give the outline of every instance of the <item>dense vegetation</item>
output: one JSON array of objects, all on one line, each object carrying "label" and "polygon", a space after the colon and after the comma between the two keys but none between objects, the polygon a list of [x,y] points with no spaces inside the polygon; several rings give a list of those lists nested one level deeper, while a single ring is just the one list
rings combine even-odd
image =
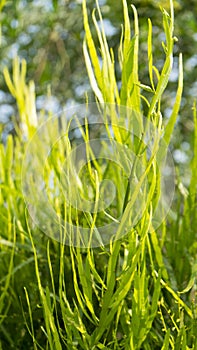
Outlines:
[{"label": "dense vegetation", "polygon": [[[72,68],[67,81],[60,77],[68,59],[73,64],[73,55],[77,57],[79,47],[74,40],[67,53],[65,49],[66,29],[62,32],[64,18],[59,18],[64,2],[53,1],[48,10],[42,12],[43,29],[47,21],[56,25],[51,32],[50,40],[46,45],[44,33],[31,29],[38,36],[32,48],[30,42],[26,44],[27,62],[17,56],[13,59],[11,68],[6,56],[1,60],[7,67],[2,67],[7,103],[14,106],[14,133],[7,135],[2,124],[2,139],[0,148],[0,349],[148,349],[197,349],[196,329],[197,325],[196,284],[197,260],[197,216],[196,212],[197,188],[197,115],[195,102],[184,91],[184,102],[182,106],[184,66],[181,53],[174,59],[178,66],[178,81],[169,83],[172,78],[173,58],[179,47],[174,32],[174,9],[171,1],[162,11],[151,5],[158,17],[154,25],[140,6],[139,17],[135,7],[124,0],[113,11],[117,12],[113,51],[108,44],[105,32],[110,27],[104,27],[99,3],[87,5],[85,0],[82,5],[84,33],[80,34],[80,23],[76,20],[76,40],[82,44],[87,73],[73,75]],[[39,81],[52,82],[53,94],[57,93],[56,105],[75,93],[77,82],[86,82],[87,74],[96,103],[91,105],[87,94],[84,98],[85,104],[78,107],[59,109],[58,117],[52,108],[42,105],[36,113],[36,96],[34,82],[26,77],[33,76],[41,92],[45,86]],[[9,21],[5,14],[12,2],[1,1],[0,9],[4,11],[2,17],[2,53],[6,51],[5,34],[8,41],[13,39],[6,31],[11,26],[16,36],[16,19]],[[179,161],[174,163],[168,148],[174,149],[187,146],[187,164],[189,171],[183,174]],[[190,111],[190,135],[176,128],[180,109]],[[29,21],[25,8],[28,2],[16,1],[14,12],[24,17],[24,27]],[[75,148],[83,161],[85,149],[86,161],[79,169]],[[60,60],[55,67],[56,48],[50,52],[52,41],[56,46]],[[40,37],[43,41],[43,52],[35,54]],[[67,8],[79,9],[78,2],[66,2]],[[158,25],[165,36],[156,36]],[[160,43],[160,49],[155,49],[154,40]],[[52,96],[49,87],[45,95]],[[177,12],[182,10],[175,1]],[[35,71],[36,58],[40,63]],[[113,5],[108,1],[109,10]],[[182,120],[186,120],[187,112]]]}]

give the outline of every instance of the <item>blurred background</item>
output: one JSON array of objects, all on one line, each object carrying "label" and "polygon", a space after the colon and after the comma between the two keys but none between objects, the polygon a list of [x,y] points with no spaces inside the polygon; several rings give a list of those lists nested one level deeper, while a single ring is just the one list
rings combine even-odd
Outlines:
[{"label": "blurred background", "polygon": [[[17,112],[14,100],[8,91],[3,76],[3,69],[6,65],[12,71],[12,60],[17,55],[21,58],[25,58],[28,68],[27,72],[28,80],[33,79],[36,85],[37,103],[38,111],[43,109],[55,113],[72,104],[85,102],[85,94],[88,93],[89,101],[94,101],[94,97],[91,91],[86,71],[82,48],[84,35],[81,0],[70,1],[66,0],[36,0],[30,1],[22,0],[7,1],[0,18],[1,24],[0,77],[0,124],[4,139],[7,134],[14,131],[14,122],[17,118]],[[169,118],[174,102],[178,77],[178,55],[182,51],[184,63],[184,91],[179,116],[171,146],[175,162],[179,164],[184,174],[188,171],[187,165],[192,158],[191,144],[192,142],[193,118],[192,106],[197,94],[197,1],[176,0],[174,4],[175,10],[175,35],[178,39],[175,45],[173,70],[170,78],[170,82],[164,95],[162,108],[164,118]],[[161,43],[165,39],[162,26],[162,18],[161,5],[169,11],[169,1],[147,0],[132,0],[139,14],[140,36],[139,69],[140,81],[144,84],[149,84],[147,61],[147,31],[148,27],[147,18],[151,19],[153,26],[154,65],[159,69],[161,68],[165,57]],[[113,48],[117,62],[116,69],[117,79],[120,80],[120,74],[117,57],[123,19],[122,8],[122,0],[99,0],[104,20],[104,24],[109,44]],[[95,0],[87,0],[91,22],[91,13],[95,5]],[[130,17],[132,26],[133,15],[130,7]],[[131,1],[127,0],[129,6]]]}]

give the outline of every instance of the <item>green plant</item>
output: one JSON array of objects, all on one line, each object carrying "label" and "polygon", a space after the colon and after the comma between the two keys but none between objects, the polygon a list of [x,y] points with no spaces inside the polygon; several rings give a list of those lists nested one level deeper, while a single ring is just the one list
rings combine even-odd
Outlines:
[{"label": "green plant", "polygon": [[[147,47],[150,86],[142,84],[138,78],[139,38],[138,18],[136,8],[132,6],[134,17],[134,34],[132,38],[127,3],[123,0],[124,23],[119,50],[119,60],[121,75],[121,89],[116,83],[114,52],[109,49],[102,23],[102,18],[98,2],[92,17],[100,47],[98,52],[92,36],[86,4],[83,0],[83,12],[85,35],[83,50],[89,79],[96,98],[98,110],[103,117],[102,125],[111,142],[115,141],[122,160],[131,153],[137,156],[129,178],[125,178],[122,171],[109,162],[106,167],[103,161],[92,156],[94,150],[91,145],[91,124],[84,111],[84,120],[79,120],[75,115],[59,130],[58,119],[44,113],[38,119],[35,110],[35,92],[33,83],[26,84],[26,62],[15,59],[13,65],[13,77],[6,68],[4,74],[8,88],[16,100],[21,121],[16,126],[17,134],[14,139],[10,136],[0,149],[0,221],[1,225],[0,250],[1,267],[0,276],[1,289],[0,304],[0,316],[1,348],[30,349],[153,349],[197,349],[195,336],[196,320],[196,209],[197,125],[195,104],[193,110],[194,115],[193,160],[191,166],[191,181],[187,192],[177,177],[176,200],[168,217],[160,221],[160,226],[156,232],[153,220],[161,192],[161,161],[165,156],[172,136],[180,105],[183,86],[182,55],[179,59],[179,80],[174,108],[167,122],[162,117],[162,97],[167,86],[173,62],[174,22],[173,4],[170,0],[170,14],[162,10],[165,43],[162,43],[165,59],[161,72],[153,65],[152,34],[152,22],[148,20]],[[78,184],[70,182],[65,197],[61,187],[68,185],[61,180],[61,172],[64,167],[65,158],[78,143],[85,142],[88,159],[84,172],[79,175]],[[98,210],[101,189],[100,184],[104,179],[112,179],[117,189],[115,200],[108,210]],[[42,174],[46,193],[56,215],[56,223],[49,220],[36,175]],[[67,199],[80,193],[83,198],[90,199],[90,185],[95,210],[76,208]],[[107,245],[103,243],[96,226],[106,225],[110,219],[117,224],[117,228],[110,237]],[[131,220],[134,206],[141,193],[144,209],[141,217],[133,227]],[[40,213],[46,215],[45,234],[33,223],[29,212],[36,220]],[[89,230],[89,238],[83,247],[79,243],[81,225]],[[80,140],[69,138],[73,121],[81,134]],[[151,156],[147,151],[144,135],[151,130]],[[33,199],[27,211],[23,198],[30,193]],[[98,234],[100,244],[95,247],[91,245],[94,234]],[[73,162],[66,161],[66,171],[72,175]],[[77,228],[77,238],[72,245],[73,226]],[[135,189],[131,188],[131,181],[135,175],[138,179]],[[103,138],[101,154],[109,145]],[[23,181],[21,185],[21,165],[24,158]],[[30,185],[31,192],[24,190],[24,183]],[[48,140],[52,142],[50,152],[46,148]],[[32,173],[25,183],[24,175]],[[135,127],[138,135],[130,133]],[[49,185],[53,173],[53,187]],[[42,119],[45,127],[39,128]],[[101,24],[101,29],[96,18],[96,13]],[[31,205],[36,209],[32,215]],[[100,138],[102,129],[96,136]],[[86,182],[89,186],[87,191],[85,187]],[[57,238],[52,240],[48,236]]]}]

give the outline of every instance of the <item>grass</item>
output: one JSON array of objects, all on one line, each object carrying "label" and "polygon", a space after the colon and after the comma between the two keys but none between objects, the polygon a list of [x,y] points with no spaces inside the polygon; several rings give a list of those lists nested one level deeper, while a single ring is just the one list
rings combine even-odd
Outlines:
[{"label": "grass", "polygon": [[[36,114],[34,82],[26,83],[26,62],[14,59],[12,75],[5,67],[4,76],[10,92],[16,100],[20,120],[16,127],[16,136],[9,135],[5,144],[0,144],[0,250],[1,267],[0,272],[0,349],[48,349],[52,350],[67,349],[197,349],[196,327],[197,323],[196,289],[197,255],[196,235],[197,217],[196,211],[197,125],[196,104],[193,108],[194,127],[192,148],[193,154],[190,183],[187,189],[182,185],[176,168],[176,184],[174,198],[171,208],[164,208],[165,202],[159,202],[162,195],[162,164],[165,159],[179,111],[183,86],[182,56],[179,57],[179,79],[174,107],[168,121],[164,120],[162,110],[162,98],[168,82],[173,63],[174,29],[173,3],[170,1],[170,14],[162,9],[163,25],[166,39],[162,44],[164,52],[164,62],[161,72],[154,65],[152,42],[152,23],[148,19],[147,51],[150,85],[145,85],[139,81],[138,70],[139,48],[139,34],[137,10],[132,5],[133,19],[129,19],[127,1],[123,0],[124,23],[118,55],[121,74],[121,89],[116,78],[114,52],[109,48],[102,24],[102,15],[97,1],[91,24],[85,0],[83,4],[83,14],[85,33],[83,48],[87,71],[96,100],[94,105],[87,102],[76,111],[71,109],[70,118],[65,123],[64,112],[58,119],[45,112],[38,118]],[[77,163],[75,149],[82,150],[85,144],[86,163],[77,176],[75,167]],[[99,44],[99,50],[95,45],[91,26],[95,26]],[[114,183],[116,190],[111,202],[112,189],[109,179]],[[96,108],[96,122],[91,122],[92,105],[94,113]],[[80,137],[73,137],[74,130],[78,130]],[[99,140],[99,144],[93,144],[95,139]]]}]

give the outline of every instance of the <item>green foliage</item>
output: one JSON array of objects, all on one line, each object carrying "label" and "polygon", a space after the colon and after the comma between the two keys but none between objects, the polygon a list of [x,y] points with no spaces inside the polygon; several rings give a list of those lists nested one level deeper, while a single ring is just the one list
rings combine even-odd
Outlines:
[{"label": "green foliage", "polygon": [[[118,188],[115,208],[110,208],[109,212],[83,213],[79,210],[74,210],[62,193],[51,190],[49,186],[51,172],[56,173],[55,182],[59,177],[65,154],[71,150],[75,141],[71,142],[68,136],[71,122],[67,122],[66,133],[55,146],[45,164],[45,183],[49,197],[57,214],[62,216],[66,222],[75,223],[79,226],[82,221],[91,231],[88,249],[65,245],[66,234],[63,227],[59,223],[60,242],[48,238],[34,224],[25,206],[21,181],[22,161],[28,142],[41,123],[36,114],[34,82],[26,83],[26,62],[17,58],[13,61],[12,73],[5,67],[4,76],[8,88],[16,102],[20,122],[16,125],[16,135],[7,137],[6,144],[0,144],[0,285],[0,349],[48,349],[52,350],[69,349],[146,349],[197,349],[196,330],[197,315],[196,294],[196,235],[197,217],[196,210],[197,188],[196,174],[197,160],[197,128],[196,105],[193,106],[194,126],[192,143],[193,155],[190,183],[187,190],[181,182],[177,171],[177,183],[175,200],[168,216],[161,224],[158,230],[154,230],[154,209],[158,203],[158,194],[160,190],[160,173],[157,165],[166,154],[163,139],[168,146],[172,137],[180,106],[183,86],[182,56],[179,57],[179,78],[174,106],[167,123],[163,116],[162,104],[173,63],[174,35],[174,17],[172,0],[168,11],[162,10],[165,41],[162,45],[163,53],[163,66],[160,71],[154,64],[152,29],[152,21],[148,20],[147,43],[147,61],[149,81],[141,82],[139,78],[140,73],[139,40],[140,27],[136,8],[132,5],[133,16],[131,21],[126,0],[122,0],[124,21],[119,49],[119,71],[122,85],[119,87],[116,75],[116,52],[109,48],[103,25],[101,12],[98,1],[92,17],[98,39],[95,39],[85,0],[83,0],[83,14],[85,33],[83,48],[88,75],[99,108],[102,112],[103,102],[110,103],[111,108],[108,112],[115,140],[130,152],[135,152],[140,158],[145,168],[133,193],[129,184],[122,176],[121,170],[116,171],[110,166],[103,170],[102,163],[95,159],[94,164],[88,164],[83,180],[89,178],[97,206],[100,188],[99,183],[108,175]],[[136,111],[139,134],[144,135],[150,119],[156,131],[154,135],[151,157],[145,153],[143,139],[132,142],[126,130],[127,125],[132,126],[134,122],[130,113],[124,119],[121,106],[125,106]],[[91,238],[98,222],[106,223],[108,218],[115,219],[113,214],[123,212],[114,238],[106,245],[101,244],[96,248],[91,247]],[[121,234],[130,221],[134,204],[141,191],[147,200],[141,220],[125,235]],[[77,120],[82,139],[88,143],[91,131],[86,120],[85,126]],[[54,137],[59,135],[58,123],[54,123],[52,128],[45,131]],[[142,187],[145,177],[149,178],[150,188]],[[41,143],[37,137],[37,149],[42,157]],[[74,195],[80,188],[71,187],[70,191]],[[137,172],[137,165],[133,168],[131,176]],[[87,146],[88,155],[92,152],[91,146]],[[46,229],[53,231],[53,226],[49,224]],[[57,1],[53,1],[53,8],[57,8]],[[123,199],[122,192],[127,193]],[[33,190],[37,185],[32,183]],[[39,191],[34,197],[39,197]]]}]

